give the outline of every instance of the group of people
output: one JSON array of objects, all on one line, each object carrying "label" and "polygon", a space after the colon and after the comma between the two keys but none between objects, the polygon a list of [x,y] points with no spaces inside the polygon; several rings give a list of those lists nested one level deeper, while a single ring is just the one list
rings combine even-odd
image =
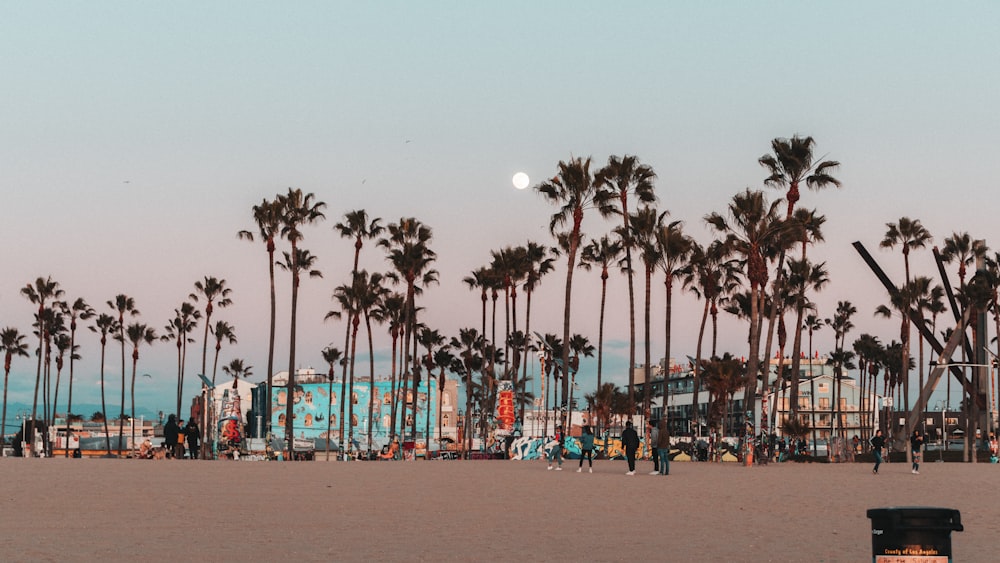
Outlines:
[{"label": "group of people", "polygon": [[[657,424],[652,421],[647,422],[647,442],[650,446],[654,468],[649,475],[669,475],[669,465],[670,437],[665,420]],[[634,477],[636,470],[636,456],[641,442],[638,433],[631,421],[627,421],[621,436],[621,443],[625,451],[628,468],[626,475]],[[547,470],[561,471],[563,462],[563,452],[565,436],[563,428],[560,424],[556,429],[553,441],[549,442],[547,457],[548,463]],[[581,453],[579,460],[578,473],[582,472],[584,459],[588,461],[588,472],[593,473],[592,465],[595,440],[595,435],[593,429],[590,425],[584,425],[581,431],[580,439]]]},{"label": "group of people", "polygon": [[[912,464],[911,469],[911,474],[919,474],[919,466],[922,459],[922,451],[925,438],[919,429],[915,429],[909,439]],[[880,428],[870,440],[869,440],[875,460],[873,470],[873,474],[878,474],[880,465],[883,461],[883,449],[885,448],[886,442],[881,429]]]},{"label": "group of people", "polygon": [[186,449],[190,459],[198,459],[201,435],[195,418],[191,417],[185,426],[183,420],[178,423],[176,415],[170,414],[164,426],[164,439],[163,446],[167,458],[184,459]]}]

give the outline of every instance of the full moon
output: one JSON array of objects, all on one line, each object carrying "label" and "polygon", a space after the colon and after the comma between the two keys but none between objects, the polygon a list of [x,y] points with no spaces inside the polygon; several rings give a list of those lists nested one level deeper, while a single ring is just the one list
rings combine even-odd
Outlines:
[{"label": "full moon", "polygon": [[525,189],[529,185],[530,181],[529,176],[523,172],[519,172],[513,175],[512,181],[513,185],[516,189],[521,190]]}]

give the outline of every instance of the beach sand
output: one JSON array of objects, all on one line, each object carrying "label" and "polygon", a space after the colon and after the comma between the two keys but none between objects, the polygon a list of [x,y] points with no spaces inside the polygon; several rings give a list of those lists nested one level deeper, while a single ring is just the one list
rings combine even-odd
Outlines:
[{"label": "beach sand", "polygon": [[747,469],[736,464],[673,462],[669,477],[648,475],[652,462],[639,461],[637,475],[626,477],[624,461],[595,461],[594,473],[576,474],[576,461],[567,461],[563,471],[547,471],[543,461],[273,462],[4,458],[0,462],[3,487],[2,558],[9,561],[180,561],[381,560],[681,561],[871,561],[871,527],[867,508],[898,506],[933,506],[960,509],[965,531],[951,534],[955,561],[994,561],[1000,532],[1000,465],[923,463],[920,475],[912,475],[908,463],[884,464],[880,475],[872,475],[870,464],[775,464]]}]

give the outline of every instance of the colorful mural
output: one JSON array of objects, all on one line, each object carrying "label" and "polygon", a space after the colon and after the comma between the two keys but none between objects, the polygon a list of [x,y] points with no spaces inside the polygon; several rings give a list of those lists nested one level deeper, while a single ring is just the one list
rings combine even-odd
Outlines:
[{"label": "colorful mural", "polygon": [[[548,450],[555,445],[555,441],[548,438],[538,438],[522,437],[514,440],[510,448],[510,458],[518,460],[531,460],[544,458]],[[595,452],[606,452],[606,457],[610,459],[625,459],[625,453],[620,438],[606,439],[602,437],[597,437],[594,442]],[[580,459],[582,450],[579,440],[573,437],[566,437],[563,444],[566,459]],[[636,456],[642,458],[645,450],[645,443],[640,441],[640,446]],[[604,446],[607,441],[607,450]]]},{"label": "colorful mural", "polygon": [[[344,421],[344,433],[348,434],[348,424],[354,424],[353,437],[357,447],[367,447],[368,434],[371,429],[373,450],[388,444],[392,397],[391,383],[387,381],[377,381],[372,395],[369,382],[355,383],[344,406],[350,418]],[[323,439],[327,437],[327,416],[330,411],[330,438],[339,444],[340,384],[334,383],[332,396],[330,396],[328,384],[317,383],[295,384],[293,396],[293,426],[295,439]],[[279,432],[285,425],[288,391],[283,387],[275,387],[272,391],[271,405],[272,415],[272,428]],[[426,433],[428,398],[426,382],[417,388],[416,409],[418,434]],[[437,423],[436,395],[430,400],[432,432]],[[406,429],[412,428],[414,413],[409,409],[406,414]],[[407,394],[408,402],[412,402],[414,392],[410,389]],[[372,421],[369,429],[369,403],[372,408]],[[397,388],[397,396],[403,392]]]}]

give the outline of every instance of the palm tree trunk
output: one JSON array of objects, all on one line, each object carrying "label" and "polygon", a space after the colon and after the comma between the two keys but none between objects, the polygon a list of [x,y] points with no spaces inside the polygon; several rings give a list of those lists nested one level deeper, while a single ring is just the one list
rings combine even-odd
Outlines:
[{"label": "palm tree trunk", "polygon": [[291,309],[289,362],[287,383],[285,433],[287,452],[287,460],[294,460],[294,417],[295,368],[297,305],[299,278],[296,246],[293,241],[291,255],[295,261],[292,265],[292,290]]},{"label": "palm tree trunk", "polygon": [[[700,434],[699,410],[700,380],[700,367],[703,339],[708,315],[709,305],[709,300],[706,298],[699,329],[699,333],[696,348],[696,357],[693,369],[693,386],[691,412],[691,430],[693,434]],[[697,426],[697,431],[694,430]]]},{"label": "palm tree trunk", "polygon": [[[135,446],[134,420],[135,416],[135,400],[134,395],[135,385],[138,354],[138,349],[136,349],[133,358],[133,362],[130,393],[131,403],[130,413],[131,417],[130,425],[131,435],[131,449],[134,450]],[[193,457],[196,454],[192,451],[190,455]]]},{"label": "palm tree trunk", "polygon": [[372,449],[373,419],[374,415],[374,411],[373,407],[376,397],[374,381],[375,377],[373,342],[373,337],[371,327],[370,317],[366,310],[365,318],[368,340],[370,372],[370,379],[368,407],[367,442],[369,453]]},{"label": "palm tree trunk", "polygon": [[357,336],[360,320],[359,314],[355,313],[352,320],[351,355],[348,390],[344,395],[350,395],[348,402],[349,408],[346,414],[347,418],[348,438],[346,442],[348,448],[353,448],[354,436],[354,397],[355,367]]},{"label": "palm tree trunk", "polygon": [[110,438],[107,418],[106,402],[105,367],[106,337],[102,334],[101,345],[101,369],[100,373],[101,391],[101,399],[103,424],[106,441],[107,454],[110,458],[111,454]]},{"label": "palm tree trunk", "polygon": [[644,389],[643,420],[649,416],[652,391],[651,372],[651,346],[650,342],[651,336],[651,288],[652,268],[652,264],[646,264],[645,269],[644,314],[644,379],[645,377]]},{"label": "palm tree trunk", "polygon": [[[276,299],[274,266],[275,262],[274,257],[274,246],[273,239],[269,239],[267,247],[269,258],[270,311],[269,341],[268,348],[267,381],[267,399],[265,402],[265,416],[264,418],[267,422],[268,432],[272,431],[272,414],[271,409],[273,389],[274,352],[276,321]],[[208,432],[207,427],[204,431]]]}]

